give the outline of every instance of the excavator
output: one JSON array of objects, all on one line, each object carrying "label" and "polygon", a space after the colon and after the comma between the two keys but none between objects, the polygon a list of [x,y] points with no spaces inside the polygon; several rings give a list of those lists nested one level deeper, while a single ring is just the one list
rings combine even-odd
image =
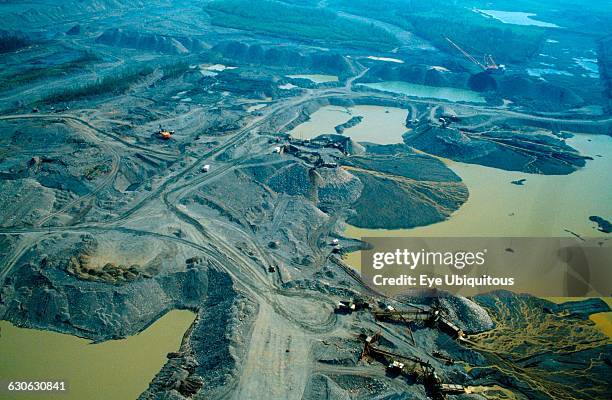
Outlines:
[{"label": "excavator", "polygon": [[173,129],[172,131],[162,128],[161,124],[160,126],[159,124],[159,129],[157,133],[158,133],[159,137],[165,140],[171,139],[173,134],[176,132]]},{"label": "excavator", "polygon": [[499,74],[505,72],[505,66],[502,64],[497,64],[494,59],[492,55],[488,54],[484,55],[483,62],[478,61],[476,58],[462,48],[448,37],[444,38],[455,48],[460,52],[471,62],[477,66],[485,72],[491,74]]}]

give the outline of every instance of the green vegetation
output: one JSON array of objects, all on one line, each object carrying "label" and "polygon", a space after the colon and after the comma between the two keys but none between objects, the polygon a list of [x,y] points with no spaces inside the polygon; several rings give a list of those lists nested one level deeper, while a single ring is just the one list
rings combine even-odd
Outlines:
[{"label": "green vegetation", "polygon": [[[612,33],[611,27],[612,23],[610,8],[610,2],[603,0],[588,1],[582,0],[555,0],[553,3],[545,1],[523,0],[496,0],[492,3],[491,0],[471,0],[471,4],[465,6],[470,8],[503,10],[508,11],[527,12],[536,14],[538,20],[554,23],[565,28],[592,35],[599,37],[604,37]],[[554,7],[550,6],[554,3]]]},{"label": "green vegetation", "polygon": [[240,0],[227,0],[225,1],[215,1],[208,5],[207,10],[211,16],[213,24],[221,26],[258,32],[283,37],[305,40],[324,40],[328,42],[341,42],[345,45],[362,48],[377,49],[396,46],[397,42],[396,38],[388,32],[373,25],[342,18],[332,11],[316,8],[290,5],[274,1],[262,0],[255,2]]},{"label": "green vegetation", "polygon": [[452,38],[475,55],[494,54],[496,59],[500,62],[523,62],[536,55],[543,37],[541,29],[529,27],[509,27],[501,25],[496,21],[482,17],[475,13],[469,11],[454,13],[453,19],[432,15],[401,15],[406,22],[405,27],[434,44],[438,48],[454,51],[444,37]]},{"label": "green vegetation", "polygon": [[117,74],[113,74],[91,83],[70,87],[62,91],[52,94],[45,99],[45,102],[50,103],[64,102],[71,101],[107,94],[119,95],[125,93],[133,83],[152,73],[154,69],[148,66],[142,67],[137,66],[126,69]]},{"label": "green vegetation", "polygon": [[0,54],[5,53],[12,52],[27,46],[31,43],[25,38],[15,35],[8,34],[4,34],[0,31]]},{"label": "green vegetation", "polygon": [[169,64],[162,67],[164,76],[163,75],[163,79],[170,79],[177,78],[181,76],[190,69],[191,62],[186,61],[182,61],[173,64]]},{"label": "green vegetation", "polygon": [[607,112],[612,114],[612,36],[600,41],[598,51],[599,66],[601,75],[601,79],[604,85],[604,93],[607,103]]},{"label": "green vegetation", "polygon": [[372,2],[368,0],[332,0],[333,5],[351,12],[390,23],[412,32],[430,42],[435,46],[446,51],[455,53],[458,51],[451,47],[444,37],[448,36],[477,57],[486,54],[492,54],[498,62],[522,62],[536,54],[543,39],[543,32],[541,28],[529,26],[507,25],[493,19],[485,17],[473,11],[466,5],[457,5],[457,2],[450,0],[440,0],[434,5],[429,2],[406,0],[388,0],[384,2]]},{"label": "green vegetation", "polygon": [[67,74],[81,70],[86,65],[100,60],[99,57],[91,53],[86,53],[72,61],[60,64],[43,67],[30,68],[20,72],[0,77],[0,90],[8,90],[45,78],[49,78]]},{"label": "green vegetation", "polygon": [[85,171],[84,175],[86,179],[91,181],[92,180],[96,178],[97,176],[109,173],[111,170],[111,168],[109,164],[100,164],[92,167]]},{"label": "green vegetation", "polygon": [[[76,85],[50,95],[43,100],[47,103],[53,103],[73,101],[96,96],[107,95],[118,95],[126,93],[131,85],[154,72],[156,68],[147,64],[148,65],[138,65],[125,69],[114,74],[110,74],[103,78],[96,81],[81,85]],[[168,79],[175,78],[180,76],[189,69],[189,63],[181,61],[180,62],[164,65],[159,67],[163,72],[163,78]]]}]

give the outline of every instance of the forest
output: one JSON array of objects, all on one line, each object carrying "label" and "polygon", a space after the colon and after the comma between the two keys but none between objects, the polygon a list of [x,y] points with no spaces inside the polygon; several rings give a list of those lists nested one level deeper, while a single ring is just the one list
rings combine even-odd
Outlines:
[{"label": "forest", "polygon": [[241,0],[230,0],[228,1],[215,1],[208,5],[206,11],[210,14],[212,23],[218,26],[255,31],[279,37],[291,38],[306,41],[340,42],[345,46],[357,48],[378,49],[386,47],[390,49],[397,44],[397,39],[386,31],[370,24],[355,21],[340,17],[334,11],[310,7],[291,5],[274,1],[258,1],[255,8],[252,2]]}]

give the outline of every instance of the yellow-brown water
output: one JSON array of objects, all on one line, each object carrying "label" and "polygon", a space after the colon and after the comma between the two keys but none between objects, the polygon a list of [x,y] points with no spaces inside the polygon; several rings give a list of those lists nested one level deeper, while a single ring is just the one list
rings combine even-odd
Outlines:
[{"label": "yellow-brown water", "polygon": [[[599,330],[610,338],[612,338],[612,312],[601,312],[603,313],[598,313],[590,315],[589,319],[594,322],[596,326]],[[608,299],[608,303],[610,306],[610,298],[606,298]]]},{"label": "yellow-brown water", "polygon": [[[610,338],[612,338],[612,312],[603,312],[590,315],[589,318],[601,332]],[[576,298],[564,297],[548,297],[547,300],[557,303],[562,303],[564,302],[577,300]],[[600,299],[603,299],[612,309],[612,297],[604,297]]]},{"label": "yellow-brown water", "polygon": [[[558,176],[542,175],[505,171],[478,165],[445,160],[446,164],[463,179],[469,191],[469,199],[449,219],[429,226],[398,230],[368,229],[347,226],[345,234],[354,238],[369,237],[444,236],[557,237],[571,236],[570,231],[586,237],[598,237],[607,235],[595,230],[595,224],[587,219],[592,215],[598,215],[608,219],[612,216],[612,186],[608,184],[609,174],[612,169],[612,138],[601,135],[579,135],[567,140],[568,144],[578,149],[581,153],[594,157],[585,167],[569,175]],[[346,261],[357,268],[361,267],[359,251],[349,254]],[[510,181],[527,178],[523,186],[512,185]]]},{"label": "yellow-brown water", "polygon": [[[593,214],[609,219],[612,214],[612,186],[608,185],[609,174],[612,169],[612,137],[596,135],[577,135],[566,142],[584,154],[594,158],[585,167],[569,175],[550,176],[512,172],[471,164],[442,160],[463,179],[470,193],[468,201],[447,220],[430,226],[398,230],[373,230],[347,226],[345,235],[354,238],[396,236],[439,236],[566,237],[575,233],[585,237],[605,237],[588,218]],[[476,346],[489,353],[494,367],[551,395],[567,394],[566,388],[549,382],[550,377],[543,373],[517,367],[502,357],[497,357],[498,353],[520,357],[550,350],[563,353],[564,347],[573,346],[578,349],[587,349],[609,342],[612,335],[612,313],[602,313],[591,316],[590,321],[569,321],[550,315],[543,316],[527,307],[522,308],[524,324],[517,326],[506,323],[503,306],[500,315],[492,314],[497,324],[496,328],[471,339]],[[333,131],[333,127],[346,121],[351,117],[344,108],[329,106],[312,115],[312,119],[296,128],[292,134],[306,138]],[[389,136],[376,129],[363,129],[358,140],[379,143],[400,143],[401,133]],[[467,389],[491,399],[517,399],[513,392],[501,387],[474,386]],[[405,129],[403,119],[387,120],[386,129],[404,133]],[[360,252],[353,252],[346,257],[347,262],[358,269],[360,265]],[[512,185],[511,181],[526,179],[524,186]],[[367,117],[359,126],[364,128]],[[588,370],[577,373],[589,374]],[[467,365],[470,369],[479,368]]]},{"label": "yellow-brown water", "polygon": [[289,132],[292,136],[303,139],[310,139],[322,134],[335,133],[334,127],[344,123],[354,116],[363,116],[362,122],[355,126],[345,130],[343,134],[350,137],[356,141],[366,141],[383,144],[393,144],[402,142],[402,135],[406,132],[405,123],[408,111],[400,108],[365,105],[360,105],[348,108],[335,106],[325,106],[314,112],[309,120],[299,125]]},{"label": "yellow-brown water", "polygon": [[[601,135],[578,135],[567,140],[568,144],[592,158],[585,167],[569,175],[551,176],[505,171],[478,165],[442,160],[462,178],[469,191],[469,200],[446,221],[423,227],[396,230],[364,229],[348,225],[344,235],[355,238],[369,237],[444,236],[563,237],[571,236],[570,231],[585,237],[601,237],[610,236],[596,230],[596,225],[587,219],[592,215],[598,215],[608,219],[612,216],[612,186],[608,184],[609,174],[612,169],[612,137]],[[601,332],[612,339],[612,312],[594,314],[590,318]],[[345,261],[357,269],[361,267],[360,251],[345,255]],[[527,178],[523,186],[512,185],[510,181]]]},{"label": "yellow-brown water", "polygon": [[497,385],[491,386],[470,386],[466,387],[466,393],[471,394],[479,394],[483,396],[487,399],[504,400],[518,400],[522,398],[512,392],[508,389]]},{"label": "yellow-brown water", "polygon": [[168,313],[142,332],[129,338],[93,344],[88,340],[69,335],[33,329],[18,328],[5,321],[0,321],[0,380],[4,382],[11,380],[65,380],[69,389],[65,392],[57,395],[41,394],[17,394],[7,397],[2,391],[1,398],[19,400],[47,398],[70,400],[84,400],[134,399],[147,388],[150,381],[166,362],[166,353],[178,350],[182,337],[196,317],[192,312],[175,310]]}]

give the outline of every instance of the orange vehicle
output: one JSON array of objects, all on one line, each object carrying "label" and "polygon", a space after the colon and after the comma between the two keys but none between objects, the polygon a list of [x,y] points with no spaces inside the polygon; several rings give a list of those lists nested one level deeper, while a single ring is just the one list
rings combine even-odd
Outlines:
[{"label": "orange vehicle", "polygon": [[162,139],[167,140],[172,138],[172,135],[176,132],[172,130],[172,131],[162,128],[161,124],[159,127],[158,134]]}]

